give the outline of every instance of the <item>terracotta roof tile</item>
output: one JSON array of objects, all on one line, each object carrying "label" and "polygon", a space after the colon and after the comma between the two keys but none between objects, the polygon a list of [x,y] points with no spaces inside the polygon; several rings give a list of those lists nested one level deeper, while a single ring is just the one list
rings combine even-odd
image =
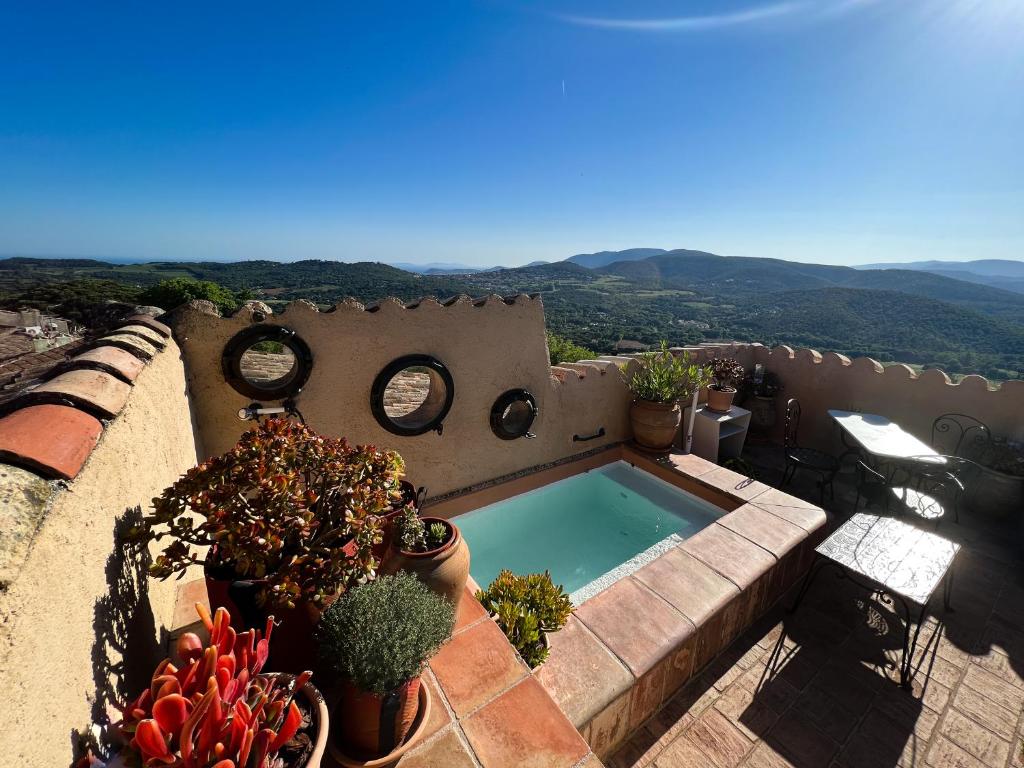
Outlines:
[{"label": "terracotta roof tile", "polygon": [[82,369],[65,372],[24,394],[21,398],[27,402],[69,402],[85,410],[95,413],[103,418],[114,418],[123,408],[130,394],[131,386],[107,373],[100,371]]},{"label": "terracotta roof tile", "polygon": [[167,325],[156,320],[152,317],[148,315],[134,315],[125,320],[125,325],[143,325],[157,332],[165,338],[171,337],[171,330]]},{"label": "terracotta roof tile", "polygon": [[143,360],[150,360],[157,352],[156,347],[138,336],[130,334],[115,333],[104,337],[96,341],[96,346],[115,346],[129,352]]},{"label": "terracotta roof tile", "polygon": [[69,369],[93,369],[100,370],[113,375],[127,383],[133,383],[138,376],[145,367],[145,363],[134,355],[120,348],[112,346],[95,347],[75,357],[68,364]]},{"label": "terracotta roof tile", "polygon": [[0,419],[0,458],[10,463],[32,469],[49,477],[71,480],[76,476],[98,441],[102,431],[102,425],[95,417],[74,408],[62,405],[43,404],[23,408]]},{"label": "terracotta roof tile", "polygon": [[117,334],[128,334],[136,336],[143,339],[161,351],[166,345],[166,338],[156,331],[146,326],[139,324],[133,324],[131,325],[123,326],[117,329]]}]

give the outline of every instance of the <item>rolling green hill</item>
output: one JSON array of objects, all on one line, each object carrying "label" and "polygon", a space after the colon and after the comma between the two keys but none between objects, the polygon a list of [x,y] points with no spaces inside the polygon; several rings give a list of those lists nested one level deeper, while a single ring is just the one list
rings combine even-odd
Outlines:
[{"label": "rolling green hill", "polygon": [[213,281],[235,291],[247,290],[273,306],[303,297],[327,307],[349,295],[367,303],[391,295],[406,301],[426,296],[541,293],[549,329],[579,344],[606,354],[623,337],[655,345],[663,338],[676,345],[725,338],[812,346],[853,355],[868,354],[882,360],[941,366],[952,373],[982,373],[993,378],[1015,378],[1024,367],[1024,295],[924,272],[907,270],[864,270],[754,258],[724,257],[697,251],[673,251],[591,269],[569,260],[532,266],[459,275],[416,274],[383,264],[324,261],[211,263],[175,262],[118,265],[92,260],[0,259],[0,305],[11,306],[37,298],[43,305],[56,300],[68,281],[87,298],[105,290],[118,299],[169,278],[188,277]]}]

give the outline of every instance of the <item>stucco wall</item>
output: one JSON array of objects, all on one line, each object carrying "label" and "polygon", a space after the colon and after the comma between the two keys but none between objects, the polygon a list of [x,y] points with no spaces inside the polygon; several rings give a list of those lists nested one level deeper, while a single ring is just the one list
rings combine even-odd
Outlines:
[{"label": "stucco wall", "polygon": [[[168,345],[139,376],[124,411],[110,423],[77,479],[55,493],[18,576],[0,598],[0,687],[3,691],[3,715],[0,719],[0,752],[8,764],[20,766],[65,766],[71,764],[80,736],[101,720],[114,704],[136,694],[147,683],[152,664],[163,657],[162,628],[172,615],[175,583],[150,580],[142,571],[145,561],[115,544],[115,527],[137,506],[147,507],[151,499],[197,461],[182,361],[172,340]],[[133,664],[121,666],[127,654]]]},{"label": "stucco wall", "polygon": [[838,428],[826,413],[830,408],[878,414],[890,418],[929,444],[934,419],[945,413],[962,413],[979,419],[989,426],[995,436],[1024,441],[1024,381],[1008,381],[996,386],[979,376],[967,376],[956,385],[940,370],[927,370],[918,375],[906,365],[884,366],[868,357],[851,359],[835,353],[781,346],[770,350],[762,345],[745,344],[717,347],[687,348],[689,353],[702,360],[722,355],[735,356],[749,371],[758,362],[779,376],[784,388],[776,401],[780,437],[787,399],[795,397],[800,401],[802,410],[800,433],[801,444],[837,452],[842,450]]},{"label": "stucco wall", "polygon": [[[628,438],[628,396],[617,369],[609,362],[554,368],[549,366],[541,299],[520,296],[509,301],[493,296],[480,303],[462,299],[446,307],[429,298],[409,307],[388,299],[371,311],[354,302],[343,302],[331,311],[321,313],[309,302],[293,302],[281,314],[268,316],[264,322],[283,325],[295,331],[310,347],[314,358],[312,373],[297,402],[308,423],[319,432],[398,450],[407,462],[409,479],[436,495]],[[235,415],[252,400],[236,392],[224,380],[220,357],[228,339],[256,321],[249,306],[229,318],[217,318],[192,305],[178,312],[172,324],[185,355],[201,440],[210,455],[228,450],[249,425]],[[399,356],[418,353],[435,356],[449,368],[454,380],[454,401],[441,435],[432,432],[412,437],[394,435],[378,425],[370,410],[370,389],[379,371]],[[537,439],[500,440],[489,428],[491,404],[505,390],[522,387],[532,391],[540,411],[532,429]],[[607,434],[600,440],[573,443],[573,434],[591,435],[603,426]]]}]

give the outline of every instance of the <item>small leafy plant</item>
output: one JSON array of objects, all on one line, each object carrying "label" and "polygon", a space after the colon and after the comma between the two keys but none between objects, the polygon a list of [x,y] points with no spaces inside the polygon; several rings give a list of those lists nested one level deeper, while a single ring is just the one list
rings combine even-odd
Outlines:
[{"label": "small leafy plant", "polygon": [[449,530],[442,522],[433,522],[429,526],[418,516],[415,508],[407,505],[395,519],[395,542],[399,549],[408,552],[426,552],[438,548],[444,544],[450,536]]},{"label": "small leafy plant", "polygon": [[694,391],[706,385],[710,379],[707,368],[691,361],[686,355],[675,356],[668,348],[667,343],[663,341],[660,350],[641,354],[636,357],[634,366],[627,376],[627,385],[635,400],[668,404],[691,397]]},{"label": "small leafy plant", "polygon": [[219,608],[212,620],[203,605],[195,605],[211,639],[205,647],[199,637],[189,632],[180,637],[176,648],[183,665],[180,669],[167,658],[156,667],[150,686],[125,707],[119,728],[129,743],[129,754],[144,766],[178,766],[182,768],[266,768],[277,764],[274,756],[292,740],[303,723],[302,714],[292,697],[312,676],[308,671],[294,678],[270,677],[259,674],[269,655],[269,642],[273,627],[273,617],[268,618],[264,636],[256,629],[236,634],[226,609]]},{"label": "small leafy plant", "polygon": [[364,691],[383,695],[391,692],[422,673],[424,666],[451,634],[456,610],[449,601],[433,592],[408,572],[399,572],[356,587],[340,597],[323,613],[316,631],[322,660],[328,668]]},{"label": "small leafy plant", "polygon": [[712,378],[714,382],[711,386],[717,390],[733,390],[744,377],[744,368],[735,358],[714,358],[710,364]]},{"label": "small leafy plant", "polygon": [[[274,606],[294,607],[301,599],[320,604],[338,592],[373,577],[377,564],[371,548],[381,540],[379,516],[390,511],[401,499],[402,458],[396,453],[367,445],[350,447],[344,439],[328,438],[287,419],[269,419],[244,434],[233,449],[190,470],[153,502],[153,510],[131,534],[136,541],[172,539],[150,567],[150,575],[165,579],[196,564],[229,567],[238,577],[262,581],[261,600]],[[210,547],[205,558],[196,553],[202,547]]]},{"label": "small leafy plant", "polygon": [[564,626],[572,610],[572,603],[562,587],[553,583],[549,572],[520,576],[503,569],[485,591],[478,591],[476,597],[487,610],[492,613],[510,641],[530,667],[535,667],[544,662],[548,655],[548,649],[543,641],[544,634],[558,631]]}]

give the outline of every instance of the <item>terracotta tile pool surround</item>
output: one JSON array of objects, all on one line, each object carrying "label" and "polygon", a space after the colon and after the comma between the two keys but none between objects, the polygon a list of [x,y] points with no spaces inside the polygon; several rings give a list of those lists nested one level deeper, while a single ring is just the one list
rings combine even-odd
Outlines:
[{"label": "terracotta tile pool surround", "polygon": [[675,455],[655,460],[622,444],[575,461],[528,473],[430,505],[429,514],[442,517],[454,516],[621,459],[718,506],[726,513],[718,520],[575,608],[565,629],[551,637],[551,653],[547,662],[531,675],[553,699],[599,757],[607,757],[647,721],[667,699],[760,617],[810,565],[814,548],[824,535],[828,518],[822,509],[692,455]]}]

